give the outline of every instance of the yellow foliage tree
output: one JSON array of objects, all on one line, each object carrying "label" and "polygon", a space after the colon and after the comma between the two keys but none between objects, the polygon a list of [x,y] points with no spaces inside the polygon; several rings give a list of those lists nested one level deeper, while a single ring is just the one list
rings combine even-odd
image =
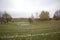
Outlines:
[{"label": "yellow foliage tree", "polygon": [[49,20],[49,12],[45,11],[42,11],[40,15],[40,19],[43,20]]}]

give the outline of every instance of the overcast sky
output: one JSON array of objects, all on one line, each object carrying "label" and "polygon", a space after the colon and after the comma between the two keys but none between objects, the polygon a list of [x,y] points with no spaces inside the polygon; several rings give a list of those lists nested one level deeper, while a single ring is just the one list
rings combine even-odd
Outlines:
[{"label": "overcast sky", "polygon": [[12,17],[29,17],[33,14],[36,18],[36,13],[39,13],[39,15],[42,10],[49,11],[50,15],[50,17],[53,17],[53,15],[55,11],[60,9],[60,0],[0,0],[0,11],[6,11],[12,15]]}]

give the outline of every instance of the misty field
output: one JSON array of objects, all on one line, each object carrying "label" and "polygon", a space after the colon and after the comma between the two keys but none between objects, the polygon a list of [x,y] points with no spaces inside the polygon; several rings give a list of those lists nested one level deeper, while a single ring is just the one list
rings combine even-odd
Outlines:
[{"label": "misty field", "polygon": [[28,22],[22,21],[24,22],[11,22],[7,24],[0,24],[0,40],[60,40],[60,21],[55,21],[57,22],[51,21],[40,21],[35,23],[31,23],[31,24]]}]

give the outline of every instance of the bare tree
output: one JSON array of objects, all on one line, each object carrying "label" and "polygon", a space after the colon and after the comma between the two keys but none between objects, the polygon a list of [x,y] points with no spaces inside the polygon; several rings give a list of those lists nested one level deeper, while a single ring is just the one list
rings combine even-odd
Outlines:
[{"label": "bare tree", "polygon": [[58,20],[60,20],[60,10],[57,10],[54,15],[53,18],[53,19]]},{"label": "bare tree", "polygon": [[33,15],[32,15],[30,19],[29,17],[29,22],[31,23],[35,23],[35,19]]}]

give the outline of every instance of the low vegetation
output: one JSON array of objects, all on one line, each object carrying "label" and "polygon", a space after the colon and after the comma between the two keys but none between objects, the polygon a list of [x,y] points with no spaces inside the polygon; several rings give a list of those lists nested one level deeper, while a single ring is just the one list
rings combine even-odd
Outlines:
[{"label": "low vegetation", "polygon": [[[9,39],[9,40],[59,40],[60,38],[59,38],[60,36],[59,36],[60,35],[60,23],[59,23],[60,21],[55,21],[56,23],[55,25],[53,25],[54,22],[51,24],[52,21],[44,21],[43,23],[41,20],[40,22],[37,22],[37,24],[31,24],[29,22],[14,22],[14,23],[10,22],[8,24],[0,24],[0,38],[1,40],[8,40]],[[31,36],[24,37],[24,36],[20,37],[21,35],[25,35],[25,36],[27,35],[30,34]],[[43,34],[45,34],[45,33],[50,33],[49,35],[43,35]],[[15,36],[11,38],[11,37],[9,38],[9,36]],[[42,34],[42,35],[36,35],[36,34]],[[24,24],[29,24],[29,25],[24,25]],[[8,36],[8,37],[6,37],[4,38],[4,36]],[[32,36],[33,35],[35,34],[36,36]],[[57,32],[57,33],[54,33],[54,32]],[[20,35],[20,36],[17,36],[17,35]],[[23,26],[22,25],[23,25]],[[16,37],[17,36],[17,37]]]}]

